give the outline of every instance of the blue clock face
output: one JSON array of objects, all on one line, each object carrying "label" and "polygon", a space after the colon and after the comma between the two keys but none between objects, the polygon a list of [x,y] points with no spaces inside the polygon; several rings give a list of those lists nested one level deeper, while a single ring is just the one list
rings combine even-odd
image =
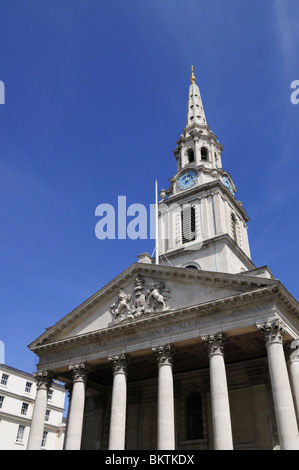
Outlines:
[{"label": "blue clock face", "polygon": [[182,190],[190,188],[195,184],[197,180],[197,176],[195,172],[191,171],[186,171],[185,173],[180,176],[177,182],[177,185],[178,189]]},{"label": "blue clock face", "polygon": [[227,177],[223,177],[223,181],[224,185],[228,188],[231,193],[233,193],[232,185],[231,184],[228,178]]}]

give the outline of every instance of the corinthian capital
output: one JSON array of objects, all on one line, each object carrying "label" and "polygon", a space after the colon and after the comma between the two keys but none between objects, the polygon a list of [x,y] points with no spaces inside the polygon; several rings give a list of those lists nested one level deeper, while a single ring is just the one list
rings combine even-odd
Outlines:
[{"label": "corinthian capital", "polygon": [[281,343],[282,343],[283,336],[285,332],[282,322],[278,319],[261,325],[257,326],[260,331],[264,337],[265,339],[265,343],[267,344],[276,342]]},{"label": "corinthian capital", "polygon": [[290,354],[290,358],[291,362],[299,362],[299,339],[297,339],[291,342],[290,349],[293,350],[295,350]]},{"label": "corinthian capital", "polygon": [[86,382],[87,376],[89,371],[89,367],[84,363],[82,361],[82,363],[70,365],[69,368],[73,375],[73,382]]},{"label": "corinthian capital", "polygon": [[116,373],[122,373],[126,374],[128,365],[128,358],[126,354],[122,353],[123,354],[108,357],[108,360],[110,363],[115,374]]},{"label": "corinthian capital", "polygon": [[37,388],[40,389],[44,388],[47,389],[50,387],[53,379],[53,375],[48,371],[45,370],[45,371],[38,372],[33,374],[34,377],[37,382]]},{"label": "corinthian capital", "polygon": [[159,365],[165,364],[172,365],[173,363],[174,352],[172,347],[169,343],[165,345],[160,345],[156,347],[153,347],[152,350],[156,355],[157,359]]},{"label": "corinthian capital", "polygon": [[209,354],[223,354],[223,348],[224,338],[222,333],[218,333],[214,334],[210,334],[201,338],[206,344],[207,342]]}]

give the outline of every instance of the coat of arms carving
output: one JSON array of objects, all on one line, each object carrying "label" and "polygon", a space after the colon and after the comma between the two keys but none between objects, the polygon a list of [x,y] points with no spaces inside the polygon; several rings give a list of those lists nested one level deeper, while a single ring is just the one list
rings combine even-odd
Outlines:
[{"label": "coat of arms carving", "polygon": [[117,301],[113,303],[110,307],[113,319],[112,324],[118,323],[127,320],[137,319],[139,317],[158,312],[165,312],[171,310],[171,307],[166,305],[166,303],[170,296],[171,289],[166,287],[165,282],[159,279],[153,279],[149,286],[145,284],[145,280],[142,276],[138,276],[135,280],[135,285],[131,294],[126,293],[122,287],[119,291]]}]

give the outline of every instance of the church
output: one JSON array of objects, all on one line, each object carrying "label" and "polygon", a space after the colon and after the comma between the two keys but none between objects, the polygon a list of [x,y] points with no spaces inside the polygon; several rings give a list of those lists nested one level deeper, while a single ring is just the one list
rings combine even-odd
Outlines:
[{"label": "church", "polygon": [[208,126],[201,96],[192,68],[188,99],[186,124],[175,149],[176,172],[170,179],[170,187],[158,193],[156,257],[143,252],[136,262],[31,343],[29,347],[39,358],[36,374],[37,394],[28,444],[29,451],[41,449],[48,390],[53,379],[65,383],[70,395],[64,450],[71,450],[257,450],[299,450],[299,304],[267,266],[256,267],[251,259],[247,228],[249,218],[242,204],[236,197],[237,189],[231,176],[222,166],[222,145]]}]

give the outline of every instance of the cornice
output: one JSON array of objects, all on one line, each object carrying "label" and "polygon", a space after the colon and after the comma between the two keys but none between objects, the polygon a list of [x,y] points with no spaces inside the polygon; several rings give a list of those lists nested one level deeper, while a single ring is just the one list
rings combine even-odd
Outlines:
[{"label": "cornice", "polygon": [[[247,213],[243,207],[241,202],[237,200],[235,196],[231,194],[229,190],[224,185],[219,178],[212,181],[194,187],[183,192],[178,193],[170,196],[159,203],[167,204],[178,203],[176,202],[182,200],[185,195],[189,199],[195,196],[199,198],[208,195],[213,195],[215,190],[216,189],[220,190],[225,197],[232,203],[241,214],[245,221],[249,223],[250,219]],[[180,170],[174,177],[170,179],[171,185],[169,189],[165,190],[166,194],[170,194],[175,180],[177,176],[183,170]],[[219,171],[214,169],[210,170],[205,168],[203,171],[209,172],[214,171]],[[221,174],[227,174],[227,172],[219,169]],[[193,167],[197,169],[202,168],[202,166],[198,167]]]},{"label": "cornice", "polygon": [[252,291],[243,293],[212,301],[167,312],[153,315],[136,321],[114,325],[106,328],[71,337],[43,344],[30,348],[37,354],[47,350],[55,349],[59,349],[63,347],[83,344],[95,340],[115,337],[120,335],[123,336],[130,332],[139,329],[144,329],[150,325],[168,324],[182,317],[187,320],[190,315],[196,314],[200,316],[204,316],[214,314],[221,313],[225,310],[238,307],[243,308],[255,302],[260,302],[261,298],[265,301],[273,298],[278,289],[277,285],[273,285],[268,287],[262,287]]},{"label": "cornice", "polygon": [[[145,276],[161,277],[165,280],[193,280],[208,283],[219,286],[243,286],[243,288],[258,289],[262,287],[271,287],[280,285],[283,294],[279,301],[283,302],[283,299],[288,298],[286,305],[292,306],[296,313],[299,309],[298,304],[292,296],[285,290],[279,280],[239,274],[217,273],[209,271],[191,270],[167,266],[143,263],[135,263],[97,292],[74,310],[67,315],[54,325],[48,329],[28,346],[34,352],[45,345],[52,344],[52,338],[68,327],[100,302],[115,294],[119,288],[124,286],[131,281],[139,274]],[[100,331],[112,331],[112,328],[118,328],[116,326]],[[75,337],[72,341],[77,341],[79,337]],[[206,304],[201,304],[195,308],[198,308]],[[188,307],[182,310],[187,311]],[[70,340],[60,340],[64,342]],[[125,327],[122,323],[121,328]]]},{"label": "cornice", "polygon": [[[251,269],[255,269],[256,267],[250,258],[246,254],[237,244],[232,238],[229,234],[225,233],[202,241],[201,249],[206,247],[212,244],[216,244],[225,240],[230,246],[233,250],[237,251],[238,255],[245,260],[245,262],[251,266]],[[187,243],[184,247],[176,248],[167,252],[167,258],[170,259],[175,256],[179,254],[185,254],[192,251],[193,252],[192,248],[188,249]]]}]

